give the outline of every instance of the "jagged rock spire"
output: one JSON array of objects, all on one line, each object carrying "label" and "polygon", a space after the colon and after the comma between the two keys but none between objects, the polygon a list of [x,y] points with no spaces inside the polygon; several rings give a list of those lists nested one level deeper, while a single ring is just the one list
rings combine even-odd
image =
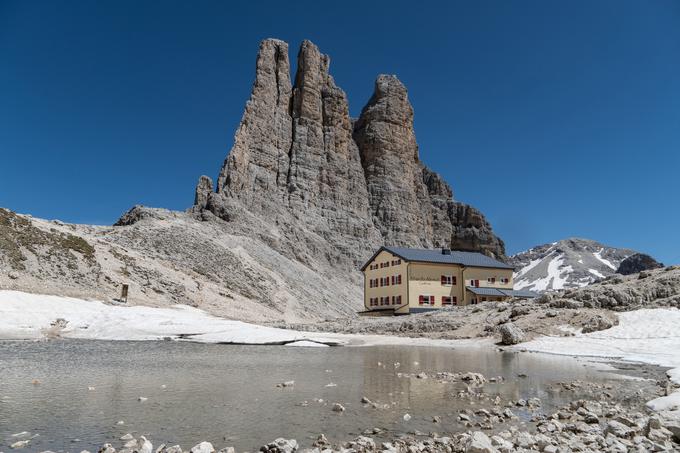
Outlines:
[{"label": "jagged rock spire", "polygon": [[481,213],[468,206],[453,201],[450,186],[420,162],[413,124],[413,112],[405,86],[394,76],[382,75],[376,80],[374,93],[353,127],[345,93],[337,86],[329,72],[330,58],[309,41],[304,41],[299,49],[294,85],[291,85],[288,45],[280,40],[268,39],[261,43],[256,62],[256,78],[231,150],[220,172],[216,192],[204,197],[207,181],[202,181],[196,197],[198,210],[205,209],[226,220],[235,220],[234,213],[242,210],[278,227],[277,237],[281,236],[299,245],[294,257],[317,256],[330,245],[333,252],[324,252],[327,259],[332,260],[339,256],[349,257],[356,263],[365,258],[373,248],[383,244],[430,247],[439,246],[476,250],[498,257],[504,257],[503,243],[493,233]]}]

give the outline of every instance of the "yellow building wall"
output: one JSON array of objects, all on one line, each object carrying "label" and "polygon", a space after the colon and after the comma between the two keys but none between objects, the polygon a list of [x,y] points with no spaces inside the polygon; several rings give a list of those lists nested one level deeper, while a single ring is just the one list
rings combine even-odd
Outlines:
[{"label": "yellow building wall", "polygon": [[[455,264],[407,262],[383,249],[369,264],[364,271],[364,305],[366,310],[393,310],[398,314],[407,314],[411,308],[442,308],[442,296],[456,297],[456,305],[467,305],[472,303],[476,297],[477,302],[502,300],[505,298],[489,296],[477,296],[466,290],[466,286],[473,286],[470,280],[479,280],[479,287],[503,289],[513,289],[512,269],[483,268],[479,267],[465,267]],[[390,285],[370,288],[370,279],[390,278]],[[390,297],[390,305],[369,305],[370,298]],[[431,305],[419,305],[419,295],[431,295],[435,297],[435,302]],[[456,277],[456,285],[441,285],[441,275],[451,275]],[[392,275],[401,275],[403,283],[396,285],[391,284]],[[392,296],[401,296],[401,305],[395,305],[391,304]],[[371,264],[390,263],[386,267],[371,269]],[[399,265],[391,265],[394,260],[402,260]],[[508,283],[501,283],[501,278],[508,278]],[[495,278],[495,282],[489,283],[488,278]]]},{"label": "yellow building wall", "polygon": [[[364,305],[367,310],[391,310],[407,306],[407,294],[406,290],[407,284],[407,263],[383,249],[375,258],[364,271]],[[370,279],[380,278],[383,277],[390,277],[390,285],[386,286],[370,288]],[[376,306],[371,306],[369,303],[370,298],[390,297],[390,305]],[[401,275],[402,283],[398,285],[391,285],[391,277],[394,275]],[[379,268],[371,270],[371,264],[385,263],[383,262],[391,263],[388,267]],[[391,305],[392,296],[401,296],[401,305]],[[391,265],[394,260],[401,260],[401,264],[397,265]]]},{"label": "yellow building wall", "polygon": [[[474,286],[470,280],[479,280],[479,287],[513,290],[513,269],[484,268],[476,267],[467,267],[464,272],[465,278],[465,286]],[[475,296],[471,291],[466,291],[465,301],[465,305],[473,303],[473,299],[476,298],[478,302],[489,301],[502,301],[504,298],[489,296]],[[508,278],[508,283],[501,283],[501,278]],[[488,281],[489,278],[495,278],[494,284]]]},{"label": "yellow building wall", "polygon": [[[462,266],[454,264],[421,263],[413,262],[408,265],[409,275],[409,308],[442,308],[442,296],[447,296],[456,297],[459,305],[464,299],[464,286],[462,282]],[[435,295],[435,301],[434,305],[419,305],[419,295]],[[456,277],[456,285],[441,285],[441,275],[451,275]]]}]

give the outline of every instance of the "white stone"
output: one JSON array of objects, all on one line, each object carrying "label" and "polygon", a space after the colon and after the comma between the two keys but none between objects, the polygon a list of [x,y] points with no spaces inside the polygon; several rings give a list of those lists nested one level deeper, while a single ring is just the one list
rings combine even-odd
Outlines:
[{"label": "white stone", "polygon": [[499,451],[492,445],[491,441],[487,435],[482,432],[477,431],[472,433],[471,437],[468,440],[465,451],[467,453],[498,453]]},{"label": "white stone", "polygon": [[190,453],[214,453],[215,451],[213,445],[209,442],[204,441],[194,446],[190,451]]}]

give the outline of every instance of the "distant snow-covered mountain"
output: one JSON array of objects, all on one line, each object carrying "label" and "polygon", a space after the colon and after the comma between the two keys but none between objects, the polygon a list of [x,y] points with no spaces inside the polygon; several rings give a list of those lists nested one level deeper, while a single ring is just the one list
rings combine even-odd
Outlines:
[{"label": "distant snow-covered mountain", "polygon": [[630,255],[637,253],[633,250],[611,247],[592,240],[576,238],[570,238],[538,246],[512,256],[507,261],[515,267],[514,282],[515,289],[527,289],[540,292],[560,289],[582,287],[615,273],[623,260]]}]

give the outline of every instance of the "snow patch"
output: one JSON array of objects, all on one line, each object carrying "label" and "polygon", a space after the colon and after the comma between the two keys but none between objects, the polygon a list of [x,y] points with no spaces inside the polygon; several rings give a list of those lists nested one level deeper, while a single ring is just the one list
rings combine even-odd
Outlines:
[{"label": "snow patch", "polygon": [[537,259],[535,260],[531,260],[529,264],[522,268],[519,272],[515,273],[514,278],[515,280],[524,275],[539,264],[542,260],[541,259]]},{"label": "snow patch", "polygon": [[[171,308],[162,308],[142,306],[109,305],[99,301],[91,301],[68,297],[32,294],[16,291],[0,290],[0,340],[39,340],[59,337],[64,338],[110,340],[180,340],[207,343],[263,345],[282,345],[300,347],[391,345],[410,345],[483,348],[493,345],[493,339],[445,340],[388,336],[306,332],[262,326],[213,316],[199,309],[183,305],[176,305]],[[54,323],[60,318],[68,322]]]},{"label": "snow patch", "polygon": [[618,269],[617,268],[616,266],[606,259],[601,256],[601,255],[605,248],[601,248],[598,252],[594,252],[593,254],[595,258],[610,268],[614,270]]},{"label": "snow patch", "polygon": [[[619,325],[606,330],[585,334],[578,334],[572,337],[541,337],[527,343],[522,343],[521,348],[531,351],[564,355],[614,358],[628,361],[645,363],[672,368],[667,374],[672,382],[680,384],[680,316],[680,309],[642,309],[634,311],[619,313]],[[648,402],[648,407],[653,410],[680,410],[680,391]]]},{"label": "snow patch", "polygon": [[548,289],[552,289],[555,290],[564,288],[569,279],[569,274],[573,272],[573,268],[571,265],[567,266],[563,266],[564,262],[564,256],[560,254],[552,258],[548,264],[546,276],[532,281],[524,280],[516,281],[515,289],[519,289],[528,288],[534,291],[544,291]]},{"label": "snow patch", "polygon": [[605,278],[605,276],[600,272],[594,269],[588,269],[589,272],[599,278]]}]

